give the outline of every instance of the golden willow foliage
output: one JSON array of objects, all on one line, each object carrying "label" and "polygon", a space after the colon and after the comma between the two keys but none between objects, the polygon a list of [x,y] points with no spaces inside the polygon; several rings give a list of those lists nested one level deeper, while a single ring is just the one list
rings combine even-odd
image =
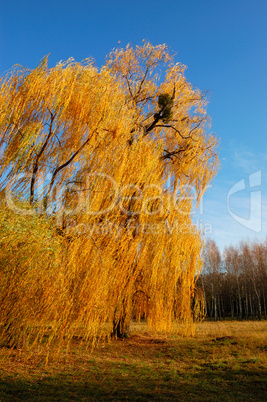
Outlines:
[{"label": "golden willow foliage", "polygon": [[[177,329],[176,321],[180,321],[191,332],[193,319],[200,315],[196,294],[195,283],[202,265],[201,256],[202,240],[199,232],[192,223],[192,189],[198,203],[217,169],[216,138],[207,134],[208,122],[205,97],[187,81],[184,74],[185,66],[174,63],[166,45],[152,46],[149,42],[139,47],[114,50],[99,71],[89,59],[79,64],[72,59],[48,69],[47,58],[33,71],[18,67],[0,82],[0,140],[1,148],[0,167],[6,199],[2,201],[1,222],[0,286],[2,335],[11,345],[40,341],[45,336],[51,340],[71,340],[77,333],[84,338],[95,340],[107,335],[122,336],[131,317],[146,317],[152,329],[172,331]],[[162,68],[166,71],[164,79],[159,76]],[[14,194],[21,200],[14,202]]]}]

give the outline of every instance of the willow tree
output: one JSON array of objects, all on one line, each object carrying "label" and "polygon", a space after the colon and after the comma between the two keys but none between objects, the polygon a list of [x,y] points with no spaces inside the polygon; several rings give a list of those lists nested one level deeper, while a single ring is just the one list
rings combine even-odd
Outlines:
[{"label": "willow tree", "polygon": [[[201,257],[202,236],[192,222],[192,209],[199,203],[208,184],[217,170],[216,138],[209,134],[209,119],[206,112],[207,99],[185,79],[185,65],[175,64],[166,45],[152,46],[149,42],[140,47],[113,50],[105,64],[99,71],[89,59],[80,64],[71,59],[52,68],[48,68],[47,57],[33,70],[16,67],[1,81],[0,96],[0,130],[2,187],[6,192],[5,212],[13,208],[12,214],[27,214],[21,226],[33,218],[29,213],[39,213],[45,232],[54,225],[55,253],[47,253],[44,278],[53,272],[53,280],[36,280],[36,273],[43,265],[43,243],[34,247],[35,259],[23,260],[23,276],[20,269],[15,267],[18,288],[27,276],[28,297],[23,298],[24,315],[20,314],[19,298],[3,298],[2,313],[11,338],[16,338],[18,330],[12,331],[12,323],[16,314],[22,321],[14,327],[27,328],[29,322],[38,322],[36,333],[40,337],[44,327],[51,326],[50,338],[70,339],[79,330],[83,337],[96,339],[107,333],[122,337],[131,316],[145,317],[154,330],[175,330],[179,320],[190,330],[194,317],[200,313],[192,309],[192,298],[196,296],[195,283],[202,264]],[[11,292],[6,270],[1,279],[2,296]],[[19,259],[12,266],[18,267],[22,264]],[[19,205],[14,201],[15,195],[20,198]],[[29,331],[23,330],[24,338],[28,336]],[[49,294],[54,294],[52,304]],[[59,286],[64,290],[58,293]]]}]

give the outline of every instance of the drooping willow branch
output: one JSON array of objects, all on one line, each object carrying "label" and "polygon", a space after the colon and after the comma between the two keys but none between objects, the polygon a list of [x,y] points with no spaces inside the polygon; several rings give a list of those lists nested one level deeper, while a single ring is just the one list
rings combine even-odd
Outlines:
[{"label": "drooping willow branch", "polygon": [[88,143],[90,140],[92,136],[93,135],[89,135],[87,139],[84,142],[79,148],[76,152],[74,152],[70,158],[65,162],[59,166],[55,169],[52,175],[51,181],[49,186],[48,191],[45,197],[44,202],[45,208],[47,205],[47,203],[52,189],[55,181],[56,177],[60,171],[67,167],[75,158],[84,148]]},{"label": "drooping willow branch", "polygon": [[33,168],[32,176],[30,186],[30,204],[32,205],[34,201],[34,190],[36,178],[39,166],[39,162],[45,150],[48,145],[49,141],[53,134],[53,123],[56,115],[54,114],[48,109],[51,116],[50,119],[49,129],[48,134],[40,150],[36,156]]}]

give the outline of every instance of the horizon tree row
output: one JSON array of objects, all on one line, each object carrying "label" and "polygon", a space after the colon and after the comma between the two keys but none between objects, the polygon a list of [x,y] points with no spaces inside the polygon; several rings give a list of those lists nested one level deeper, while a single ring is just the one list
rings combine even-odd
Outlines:
[{"label": "horizon tree row", "polygon": [[206,242],[204,253],[204,267],[203,271],[198,279],[198,285],[202,288],[206,314],[207,318],[217,320],[226,318],[237,319],[259,319],[267,317],[267,312],[266,308],[267,300],[267,240],[260,242],[241,241],[238,245],[226,247],[221,255],[216,243],[211,239]]}]

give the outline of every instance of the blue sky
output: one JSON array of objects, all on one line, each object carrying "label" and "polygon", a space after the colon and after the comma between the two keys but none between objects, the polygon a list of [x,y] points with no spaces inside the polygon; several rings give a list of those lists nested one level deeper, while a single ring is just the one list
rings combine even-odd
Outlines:
[{"label": "blue sky", "polygon": [[206,232],[215,239],[220,248],[243,239],[265,238],[267,233],[267,91],[267,0],[171,0],[121,1],[47,0],[1,1],[0,8],[0,75],[4,74],[12,65],[19,64],[32,68],[49,52],[49,66],[73,56],[78,62],[92,55],[99,67],[104,63],[105,57],[114,47],[124,46],[128,43],[141,45],[142,39],[146,39],[154,44],[165,43],[177,53],[176,60],[188,66],[186,76],[193,85],[209,93],[209,102],[208,111],[212,119],[212,130],[220,139],[220,150],[221,170],[204,196],[202,206],[194,218],[198,226],[206,228]]}]

